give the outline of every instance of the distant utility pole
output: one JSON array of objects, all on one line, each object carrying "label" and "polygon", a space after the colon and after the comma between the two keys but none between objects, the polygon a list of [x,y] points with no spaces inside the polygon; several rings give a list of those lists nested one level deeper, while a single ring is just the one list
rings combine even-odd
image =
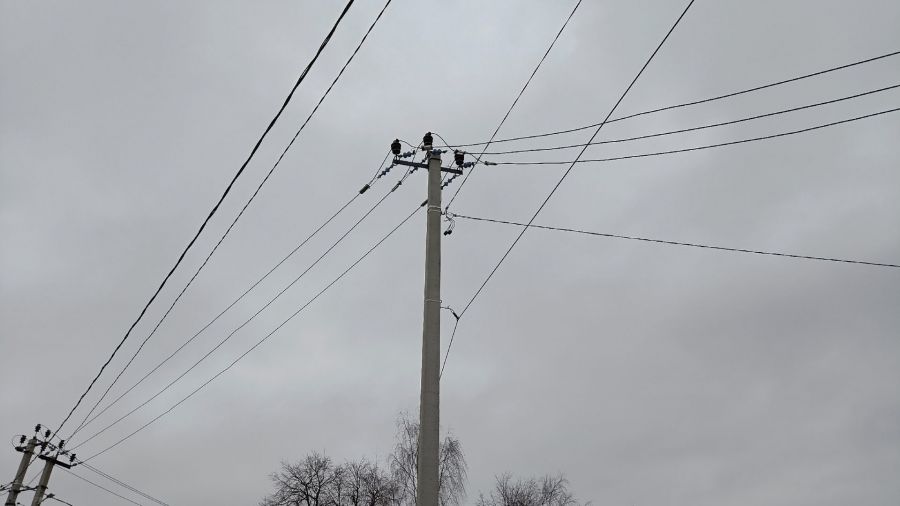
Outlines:
[{"label": "distant utility pole", "polygon": [[[37,506],[43,502],[52,470],[56,464],[70,469],[75,463],[76,456],[63,449],[65,441],[60,440],[58,445],[52,443],[52,431],[46,430],[41,440],[38,435],[42,428],[40,424],[35,427],[35,435],[31,437],[25,446],[26,436],[20,436],[19,445],[15,446],[15,450],[23,453],[21,460],[4,506],[18,506],[17,497],[25,489],[22,485],[26,473],[36,449],[39,445],[40,449],[36,457],[46,462],[38,485],[35,489],[32,505]],[[57,458],[62,455],[69,455],[68,463],[62,461]],[[48,450],[56,455],[45,454]]]},{"label": "distant utility pole", "polygon": [[39,457],[46,461],[45,462],[44,468],[41,474],[40,480],[33,497],[32,506],[39,506],[42,502],[48,486],[51,473],[56,462],[56,459],[52,458],[48,458],[43,455]]},{"label": "distant utility pole", "polygon": [[40,459],[45,461],[45,464],[37,487],[36,487],[32,502],[32,506],[39,506],[43,501],[48,487],[50,476],[55,465],[59,465],[68,469],[72,467],[75,459],[74,453],[70,455],[69,464],[57,458],[65,453],[61,451],[63,442],[61,442],[57,450],[56,456],[44,455],[39,455]]},{"label": "distant utility pole", "polygon": [[[26,436],[22,435],[18,446],[15,447],[17,451],[22,451],[23,454],[5,503],[5,506],[16,506],[18,496],[21,491],[23,482],[28,468],[31,462],[31,458],[38,443],[37,435],[32,436],[28,441],[26,446],[22,446],[25,442]],[[36,428],[36,433],[40,431],[39,424]]]},{"label": "distant utility pole", "polygon": [[[428,169],[427,214],[425,252],[425,275],[420,408],[420,420],[418,442],[416,506],[438,506],[439,482],[439,403],[440,381],[440,311],[441,307],[440,290],[441,268],[441,172],[462,174],[461,168],[442,168],[440,155],[443,151],[433,149],[433,138],[430,132],[424,135],[422,149],[427,154],[427,164],[400,160],[400,142],[395,140],[391,149],[395,157],[394,164]],[[457,166],[462,167],[464,153],[456,152],[455,159]]]}]

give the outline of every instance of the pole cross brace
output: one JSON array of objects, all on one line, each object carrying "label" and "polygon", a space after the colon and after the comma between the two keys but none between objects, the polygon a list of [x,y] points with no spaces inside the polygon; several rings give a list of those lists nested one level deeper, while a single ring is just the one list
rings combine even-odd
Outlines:
[{"label": "pole cross brace", "polygon": [[69,469],[73,467],[73,465],[64,462],[60,460],[50,456],[44,455],[38,455],[38,458],[45,461],[52,461],[56,465]]},{"label": "pole cross brace", "polygon": [[[402,160],[394,160],[395,164],[414,167],[426,169],[428,168],[428,163],[413,162]],[[450,167],[441,167],[441,171],[459,175],[463,174],[463,171],[461,169],[457,169]]]}]

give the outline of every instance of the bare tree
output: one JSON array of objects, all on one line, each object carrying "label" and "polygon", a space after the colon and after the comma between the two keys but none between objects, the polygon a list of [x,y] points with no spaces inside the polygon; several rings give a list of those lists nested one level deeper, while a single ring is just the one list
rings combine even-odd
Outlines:
[{"label": "bare tree", "polygon": [[392,475],[396,482],[401,503],[414,504],[416,495],[418,441],[418,423],[412,422],[407,414],[401,413],[397,420],[397,431],[395,436],[396,440],[394,450],[389,456],[389,464]]},{"label": "bare tree", "polygon": [[[408,414],[402,412],[397,421],[396,445],[389,459],[392,474],[397,485],[402,504],[414,505],[416,501],[416,492],[419,424],[411,419]],[[466,497],[465,488],[467,476],[467,467],[459,440],[448,434],[440,444],[439,451],[439,505],[444,506],[459,506]]]},{"label": "bare tree", "polygon": [[578,504],[573,495],[568,489],[568,481],[563,475],[552,476],[548,475],[537,479],[533,478],[513,480],[509,473],[496,477],[495,489],[486,497],[481,493],[475,506],[574,506]]},{"label": "bare tree", "polygon": [[276,492],[265,499],[262,504],[266,506],[324,506],[329,493],[328,488],[334,480],[334,467],[330,458],[313,452],[300,462],[293,464],[282,462],[281,471],[272,474],[271,478],[275,485]]},{"label": "bare tree", "polygon": [[[314,452],[295,464],[283,462],[280,471],[270,475],[276,490],[260,502],[261,506],[414,506],[416,501],[416,488],[419,426],[406,415],[400,414],[397,424],[397,441],[393,451],[388,458],[388,470],[383,469],[376,463],[363,459],[335,465],[329,457]],[[439,475],[439,501],[441,506],[459,506],[465,498],[466,464],[459,440],[448,435],[440,444]]]}]

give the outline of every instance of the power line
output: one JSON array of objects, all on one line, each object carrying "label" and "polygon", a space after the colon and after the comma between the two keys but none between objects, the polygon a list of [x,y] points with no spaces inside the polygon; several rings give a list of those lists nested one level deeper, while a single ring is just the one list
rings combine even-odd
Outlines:
[{"label": "power line", "polygon": [[341,206],[309,235],[242,293],[205,325],[147,373],[101,410],[89,419],[85,418],[79,426],[72,434],[69,439],[71,440],[81,429],[90,424],[143,382],[200,335],[260,284],[318,234],[323,229],[341,214],[374,184],[390,153],[390,151],[382,162],[372,179],[358,192],[350,199]]},{"label": "power line", "polygon": [[[460,313],[460,317],[464,316],[490,280],[515,247],[566,178],[571,172],[588,147],[584,146],[539,206],[511,244]],[[603,122],[599,124],[588,142],[592,142],[599,135],[600,131],[624,99],[656,55],[663,46],[695,1],[690,0],[684,9],[663,38],[645,62],[641,68],[610,110]],[[452,349],[452,338],[448,345],[447,356]]]},{"label": "power line", "polygon": [[589,159],[579,159],[574,162],[562,161],[504,162],[486,162],[492,165],[513,165],[517,166],[538,165],[566,165],[572,163],[606,162],[613,161],[673,154],[696,151],[778,138],[817,130],[896,112],[900,109],[899,107],[828,123],[816,125],[811,127],[751,138],[679,149],[646,153],[613,157]]},{"label": "power line", "polygon": [[[729,247],[704,244],[650,238],[597,232],[571,228],[531,224],[532,228],[581,234],[600,237],[612,238],[688,247],[699,248],[722,251],[793,258],[798,259],[862,265],[893,268],[900,268],[900,265],[896,264],[837,258],[805,255],[770,251]],[[525,227],[526,223],[464,215],[454,213],[451,217],[477,221]]]},{"label": "power line", "polygon": [[452,330],[447,350],[443,360],[440,372],[440,376],[442,377],[445,368],[447,363],[447,359],[449,358],[449,353],[458,328],[460,318],[458,316],[455,320],[453,330]]},{"label": "power line", "polygon": [[126,489],[162,506],[169,506],[168,504],[130,485],[119,479],[112,476],[89,464],[84,464],[84,467],[98,475],[107,479]]},{"label": "power line", "polygon": [[[534,77],[544,62],[557,41],[569,23],[577,9],[581,4],[583,0],[578,0],[574,7],[557,33],[547,49],[511,105],[492,134],[490,140],[486,143],[481,155],[477,156],[475,161],[479,161],[496,136]],[[448,209],[456,198],[464,185],[468,180],[476,167],[472,167],[472,169],[467,173],[447,204],[444,209]]]},{"label": "power line", "polygon": [[227,366],[168,409],[139,428],[111,445],[85,459],[84,462],[94,459],[119,445],[175,409],[228,370],[268,339],[328,290],[361,262],[418,212],[423,206],[417,206],[415,210],[405,218],[345,270],[290,316]]},{"label": "power line", "polygon": [[[790,83],[873,62],[898,55],[900,55],[900,51],[894,51],[889,53],[826,69],[811,73],[774,82],[716,96],[647,110],[607,120],[606,123],[612,123],[655,113],[712,102]],[[538,138],[571,133],[600,126],[600,122],[588,125],[562,130],[530,135],[494,140],[490,142],[482,142],[462,144],[458,147],[471,147]]]},{"label": "power line", "polygon": [[58,498],[53,494],[49,494],[44,500],[44,501],[49,500],[53,500],[59,502],[68,506],[74,506],[73,504],[66,501]]},{"label": "power line", "polygon": [[68,501],[64,501],[55,495],[53,494],[48,494],[41,503],[48,500],[59,502],[64,504],[67,506],[76,506]]},{"label": "power line", "polygon": [[[380,19],[392,0],[387,0],[379,13],[340,70],[295,134],[261,182],[204,260],[146,338],[142,342],[135,352],[82,421],[82,425],[99,405],[140,352],[145,344],[153,335],[169,314],[188,288],[206,265],[241,217],[269,179],[305,127],[310,121],[332,89],[343,74],[362,46]],[[352,0],[347,5],[341,16],[342,17],[353,2]],[[329,40],[337,25],[337,22],[328,36]]]},{"label": "power line", "polygon": [[137,506],[143,506],[142,503],[137,502],[113,491],[107,488],[88,479],[83,477],[68,469],[61,467],[64,471],[79,479],[100,489],[105,491],[110,494],[115,496]]},{"label": "power line", "polygon": [[500,155],[551,151],[569,149],[585,146],[592,146],[608,144],[621,143],[701,130],[731,125],[775,116],[822,106],[862,97],[900,88],[900,84],[893,85],[830,100],[799,106],[722,122],[713,123],[704,125],[623,138],[598,141],[588,144],[575,144],[538,148],[533,148],[503,151],[487,152],[481,153],[485,155]]},{"label": "power line", "polygon": [[321,54],[344,17],[355,0],[349,0],[338,18],[322,42],[311,60],[298,78],[285,100],[256,143],[248,156],[227,186],[225,190],[193,236],[163,280],[124,335],[111,354],[66,416],[57,428],[57,432],[61,430],[92,388],[128,338],[133,330],[140,321],[194,244],[217,211],[237,180],[242,174],[268,134],[282,114],[297,89]]},{"label": "power line", "polygon": [[73,450],[84,445],[151,402],[165,392],[189,373],[224,344],[239,331],[252,321],[298,282],[327,256],[382,204],[396,189],[399,184],[387,192],[360,218],[343,234],[334,242],[311,264],[273,297],[242,323],[232,331],[186,370],[151,397],[127,413],[106,426],[72,448]]}]

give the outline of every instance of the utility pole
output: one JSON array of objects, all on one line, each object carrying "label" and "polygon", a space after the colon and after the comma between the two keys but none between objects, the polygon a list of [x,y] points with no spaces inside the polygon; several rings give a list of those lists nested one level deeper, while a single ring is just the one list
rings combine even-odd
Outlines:
[{"label": "utility pole", "polygon": [[[43,502],[46,491],[48,487],[50,477],[54,466],[58,465],[63,467],[69,469],[75,465],[76,456],[62,449],[65,441],[61,441],[57,447],[55,447],[57,451],[55,456],[46,455],[40,454],[39,459],[46,461],[42,472],[38,486],[36,488],[32,503],[32,506],[38,506]],[[57,458],[61,455],[69,455],[69,462],[67,463]]]},{"label": "utility pole", "polygon": [[40,479],[39,483],[35,491],[31,505],[34,506],[39,506],[43,500],[44,496],[48,487],[49,480],[54,466],[57,462],[55,458],[42,455],[38,457],[46,461]]},{"label": "utility pole", "polygon": [[441,168],[441,150],[433,149],[433,138],[430,132],[424,135],[422,149],[427,155],[427,164],[400,160],[400,142],[395,140],[391,147],[395,156],[394,164],[428,169],[424,295],[420,408],[417,463],[416,506],[438,506],[439,488],[439,420],[440,366],[440,321],[441,299],[440,293],[441,265],[441,194],[442,188],[441,173],[462,174],[464,152],[455,152],[455,160],[459,168]]},{"label": "utility pole", "polygon": [[[42,440],[38,438],[42,427],[39,423],[35,428],[35,433],[25,446],[26,436],[20,436],[19,443],[15,450],[23,453],[21,460],[4,506],[18,506],[17,497],[24,489],[32,489],[21,486],[36,449],[39,445],[40,449],[36,457],[46,462],[33,498],[32,505],[37,506],[43,501],[54,465],[59,465],[69,469],[76,464],[76,455],[64,449],[65,441],[60,440],[58,444],[52,444],[53,435],[51,430],[45,430]],[[68,463],[59,460],[60,455],[69,455]],[[55,452],[55,457],[45,453],[49,448],[49,452]]]},{"label": "utility pole", "polygon": [[[21,491],[23,482],[33,454],[38,442],[37,436],[32,436],[25,447],[19,446],[15,449],[23,452],[23,454],[5,503],[5,506],[16,506],[18,496]],[[20,440],[20,445],[25,442],[25,436],[22,436],[22,440]],[[37,427],[36,432],[40,431],[40,426]]]},{"label": "utility pole", "polygon": [[430,153],[428,159],[427,212],[425,256],[424,308],[423,323],[420,411],[417,472],[417,506],[438,506],[439,480],[439,412],[440,330],[441,232],[440,228],[441,214],[441,159],[439,153],[432,151],[431,133],[425,136],[424,149]]}]

